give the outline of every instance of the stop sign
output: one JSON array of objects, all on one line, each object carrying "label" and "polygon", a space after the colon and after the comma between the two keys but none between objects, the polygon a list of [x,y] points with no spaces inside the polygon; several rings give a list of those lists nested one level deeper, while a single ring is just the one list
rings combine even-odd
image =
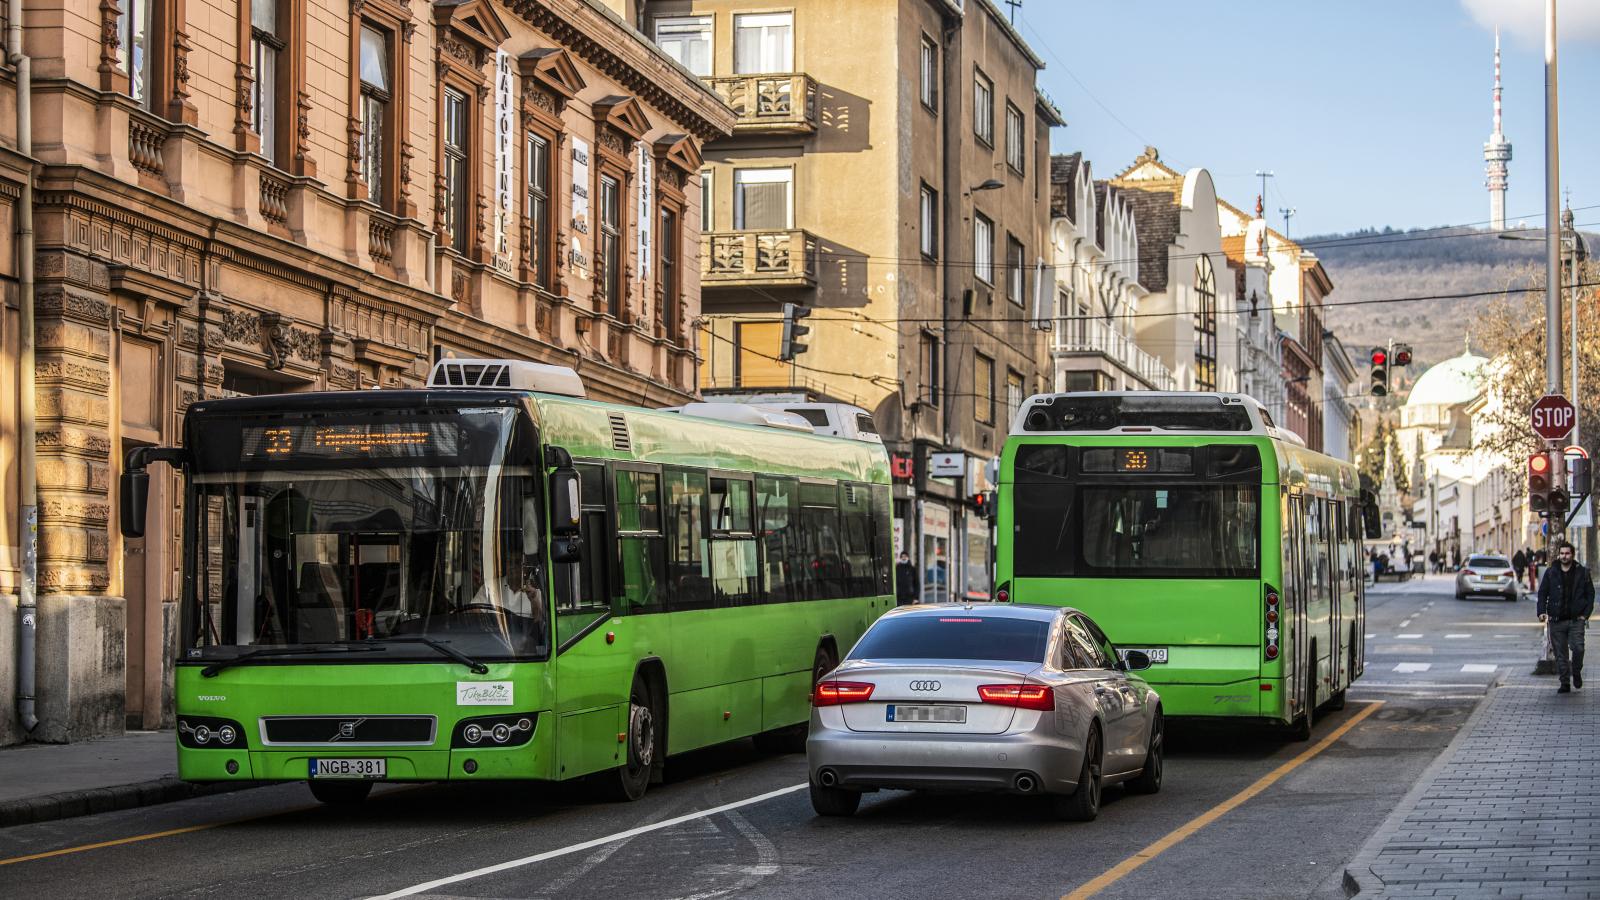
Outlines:
[{"label": "stop sign", "polygon": [[1534,431],[1541,437],[1550,441],[1556,441],[1567,435],[1573,428],[1576,423],[1576,409],[1563,395],[1549,394],[1540,398],[1531,408],[1531,424]]}]

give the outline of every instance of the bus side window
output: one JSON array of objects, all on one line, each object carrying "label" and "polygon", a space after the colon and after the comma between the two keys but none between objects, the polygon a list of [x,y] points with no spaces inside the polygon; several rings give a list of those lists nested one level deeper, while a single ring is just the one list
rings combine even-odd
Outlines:
[{"label": "bus side window", "polygon": [[796,482],[791,478],[757,476],[756,481],[756,521],[762,578],[763,602],[779,603],[799,599],[794,590],[792,565],[797,553],[798,530],[794,514],[797,491]]},{"label": "bus side window", "polygon": [[708,478],[703,471],[668,469],[664,474],[665,487],[663,508],[666,537],[666,586],[668,607],[675,610],[705,608],[711,605],[710,575],[707,565],[707,504]]},{"label": "bus side window", "polygon": [[875,572],[872,593],[881,596],[893,594],[893,526],[891,489],[885,485],[875,485],[871,487],[872,501],[873,553]]},{"label": "bus side window", "polygon": [[661,500],[660,477],[657,473],[627,469],[616,469],[614,475],[620,568],[614,585],[613,610],[616,615],[664,611],[665,607],[661,584],[665,567],[664,550],[661,532]]}]

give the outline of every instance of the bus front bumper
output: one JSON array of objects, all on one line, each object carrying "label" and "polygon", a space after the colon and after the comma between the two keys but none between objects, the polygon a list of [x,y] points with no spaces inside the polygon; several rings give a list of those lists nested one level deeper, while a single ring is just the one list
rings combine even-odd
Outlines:
[{"label": "bus front bumper", "polygon": [[383,760],[384,774],[379,781],[543,780],[553,778],[554,747],[536,738],[523,746],[441,749],[409,747],[373,747],[361,749],[324,750],[303,748],[262,750],[239,750],[178,748],[179,778],[186,782],[308,781],[314,759]]}]

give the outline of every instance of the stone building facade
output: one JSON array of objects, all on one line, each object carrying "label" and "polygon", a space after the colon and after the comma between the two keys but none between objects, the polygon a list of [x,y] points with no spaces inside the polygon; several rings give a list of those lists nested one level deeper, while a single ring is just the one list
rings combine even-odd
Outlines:
[{"label": "stone building facade", "polygon": [[[170,670],[178,586],[179,481],[162,467],[153,470],[148,538],[125,541],[113,526],[121,461],[132,447],[175,443],[186,407],[199,400],[260,393],[416,385],[439,355],[509,355],[576,367],[593,397],[656,405],[684,402],[695,394],[701,146],[732,131],[734,116],[720,98],[596,0],[504,4],[485,0],[106,0],[49,0],[27,6],[25,52],[32,60],[33,183],[35,187],[39,526],[39,717],[31,740],[72,740],[170,722]],[[0,743],[20,741],[12,694],[19,565],[17,434],[18,261],[12,238],[17,193],[30,168],[15,150],[16,77],[9,62],[0,77],[0,215],[4,220],[0,397]]]},{"label": "stone building facade", "polygon": [[[984,462],[998,456],[1013,412],[1026,395],[1049,388],[1051,364],[1042,329],[1052,295],[1049,274],[1049,132],[1061,116],[1035,87],[1043,63],[990,0],[820,0],[765,4],[724,0],[652,0],[640,4],[641,28],[716,88],[741,115],[732,135],[706,147],[701,389],[712,397],[832,400],[860,405],[873,415],[897,471],[895,514],[902,547],[919,563],[927,599],[988,596],[992,530],[970,498],[985,489]],[[810,310],[808,349],[791,363],[779,360],[784,303]],[[935,452],[965,452],[968,472],[960,480],[930,477],[928,462]]]}]

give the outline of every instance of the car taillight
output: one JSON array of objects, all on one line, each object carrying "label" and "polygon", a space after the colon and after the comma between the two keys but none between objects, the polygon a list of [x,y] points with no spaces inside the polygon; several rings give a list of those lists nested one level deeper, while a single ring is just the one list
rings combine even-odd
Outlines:
[{"label": "car taillight", "polygon": [[1468,576],[1476,576],[1477,574],[1474,570],[1468,569],[1463,569],[1461,574]]},{"label": "car taillight", "polygon": [[1277,658],[1279,651],[1278,645],[1280,634],[1278,624],[1280,617],[1279,609],[1280,595],[1274,588],[1268,585],[1265,589],[1265,609],[1264,613],[1265,627],[1265,633],[1264,658],[1269,661]]},{"label": "car taillight", "polygon": [[977,688],[981,702],[1032,710],[1049,711],[1055,709],[1053,688],[1045,685],[1019,685],[1002,684],[998,685],[982,685]]},{"label": "car taillight", "polygon": [[876,685],[867,683],[828,680],[819,682],[816,686],[812,699],[813,705],[819,707],[868,701]]}]

